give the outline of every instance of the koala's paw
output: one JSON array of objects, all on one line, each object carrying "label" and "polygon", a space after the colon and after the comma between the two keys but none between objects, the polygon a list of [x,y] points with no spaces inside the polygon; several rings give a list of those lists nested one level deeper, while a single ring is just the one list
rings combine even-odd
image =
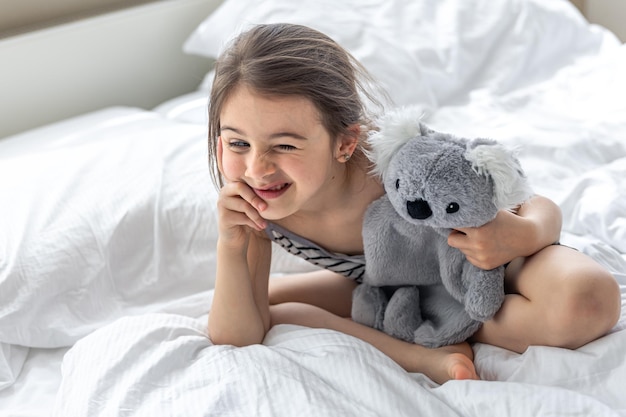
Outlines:
[{"label": "koala's paw", "polygon": [[419,288],[416,286],[399,287],[391,297],[387,306],[384,316],[383,329],[385,333],[405,341],[414,342],[414,331],[423,324],[423,320],[421,310],[419,294]]},{"label": "koala's paw", "polygon": [[472,319],[484,322],[492,318],[500,308],[505,298],[504,287],[503,268],[501,267],[496,269],[487,271],[481,270],[477,273],[465,296],[465,308],[467,312]]},{"label": "koala's paw", "polygon": [[382,330],[383,325],[384,313],[388,303],[388,299],[381,288],[368,285],[369,284],[359,284],[353,291],[351,316],[354,321],[367,326]]},{"label": "koala's paw", "polygon": [[437,326],[432,320],[426,320],[414,333],[414,343],[430,348],[436,348],[462,342],[466,340],[478,330],[482,324],[480,321],[472,320],[466,315],[463,317],[459,317],[458,321],[456,320],[445,323],[441,323]]},{"label": "koala's paw", "polygon": [[413,342],[428,348],[436,348],[446,344],[441,338],[438,329],[436,329],[433,322],[429,320],[423,322],[421,326],[415,330],[413,337]]}]

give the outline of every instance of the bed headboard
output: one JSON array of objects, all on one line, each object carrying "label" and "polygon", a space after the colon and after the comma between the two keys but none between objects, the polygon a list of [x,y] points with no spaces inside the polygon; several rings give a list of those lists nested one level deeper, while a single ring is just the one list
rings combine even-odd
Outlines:
[{"label": "bed headboard", "polygon": [[[126,6],[131,3],[136,5],[110,11],[120,0],[98,0],[98,7],[90,10],[73,10],[64,15],[59,15],[37,22],[38,16],[22,20],[22,26],[9,26],[0,19],[0,138],[61,119],[113,105],[124,105],[151,108],[169,98],[194,90],[213,63],[209,59],[183,54],[182,47],[184,41],[198,24],[219,4],[222,0],[181,0],[123,1]],[[45,27],[47,22],[58,22],[60,18],[66,22]],[[32,25],[45,26],[34,30],[28,30]],[[93,15],[95,9],[107,12]],[[21,5],[32,4],[38,0],[31,0]]]}]

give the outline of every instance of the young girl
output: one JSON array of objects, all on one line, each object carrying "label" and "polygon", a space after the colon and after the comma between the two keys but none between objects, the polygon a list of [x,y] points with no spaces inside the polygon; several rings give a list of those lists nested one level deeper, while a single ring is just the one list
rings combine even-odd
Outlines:
[{"label": "young girl", "polygon": [[[362,149],[372,123],[363,99],[375,100],[365,89],[367,77],[361,66],[335,42],[317,31],[293,24],[260,25],[240,35],[218,59],[209,105],[209,157],[215,182],[221,187],[218,203],[219,233],[215,292],[209,319],[209,335],[214,343],[240,346],[261,343],[270,326],[283,322],[337,330],[369,342],[410,372],[423,372],[439,384],[451,379],[478,379],[472,360],[472,348],[466,343],[433,350],[392,338],[383,333],[350,320],[352,290],[357,285],[349,273],[362,262],[363,246],[361,234],[363,215],[368,205],[385,193],[380,182],[372,174]],[[549,200],[538,195],[514,213],[503,211],[490,223],[484,227],[454,231],[449,237],[449,245],[460,249],[475,266],[488,269],[508,263],[506,271],[507,298],[495,318],[483,325],[473,339],[522,353],[530,344],[576,348],[606,333],[617,322],[621,305],[617,283],[607,271],[578,251],[554,244],[559,239],[561,220],[559,208]],[[272,238],[285,239],[296,246],[305,245],[334,260],[320,271],[269,280]]]}]

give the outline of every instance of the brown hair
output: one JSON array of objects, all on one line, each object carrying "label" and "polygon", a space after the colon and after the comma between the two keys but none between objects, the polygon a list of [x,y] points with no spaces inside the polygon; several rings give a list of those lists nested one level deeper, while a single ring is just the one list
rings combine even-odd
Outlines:
[{"label": "brown hair", "polygon": [[324,126],[332,138],[336,138],[343,133],[349,133],[348,128],[356,123],[361,126],[360,144],[354,154],[351,163],[368,160],[363,153],[364,139],[372,125],[364,99],[382,110],[381,102],[367,89],[375,84],[360,63],[328,36],[305,26],[289,24],[269,24],[256,26],[235,38],[217,60],[209,104],[208,147],[209,163],[214,183],[220,187],[224,184],[217,168],[217,139],[220,134],[220,114],[224,104],[233,90],[239,85],[244,84],[261,94],[272,96],[299,95],[309,99],[315,106],[320,114]]}]

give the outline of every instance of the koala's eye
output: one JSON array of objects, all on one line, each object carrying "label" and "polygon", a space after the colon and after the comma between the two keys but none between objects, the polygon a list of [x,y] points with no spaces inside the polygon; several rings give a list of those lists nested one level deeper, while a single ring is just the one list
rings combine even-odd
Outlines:
[{"label": "koala's eye", "polygon": [[455,213],[460,209],[460,207],[458,203],[454,202],[450,203],[449,204],[446,208],[446,212],[450,214]]},{"label": "koala's eye", "polygon": [[397,178],[395,185],[396,190],[398,190],[400,186],[399,178],[398,180]]}]

